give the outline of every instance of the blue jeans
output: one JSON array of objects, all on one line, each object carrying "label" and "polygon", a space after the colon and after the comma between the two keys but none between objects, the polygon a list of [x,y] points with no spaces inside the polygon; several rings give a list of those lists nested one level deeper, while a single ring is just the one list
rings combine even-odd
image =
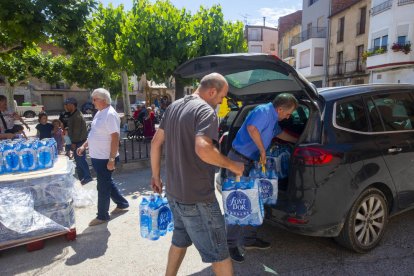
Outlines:
[{"label": "blue jeans", "polygon": [[83,145],[84,141],[82,142],[75,143],[76,147],[74,153],[74,157],[76,165],[76,171],[78,175],[79,180],[87,179],[91,179],[92,178],[91,175],[89,168],[89,166],[86,160],[86,152],[84,152],[82,156],[77,155],[77,149]]},{"label": "blue jeans", "polygon": [[[256,241],[257,237],[257,232],[258,230],[256,226],[246,225],[248,226],[232,225],[227,225],[227,243],[229,248],[234,248],[239,246],[252,245]],[[248,176],[249,172],[252,167],[252,162],[242,158],[238,155],[231,151],[228,154],[228,158],[234,161],[240,162],[244,163],[245,167],[244,176]],[[235,176],[231,172],[227,171],[227,176]]]},{"label": "blue jeans", "polygon": [[203,262],[208,263],[219,262],[225,260],[229,255],[228,248],[226,242],[225,224],[224,219],[217,201],[206,203],[184,204],[172,199],[166,195],[172,212],[174,221],[174,227],[172,239],[172,244],[177,247],[182,248],[188,248],[193,242],[201,257]]},{"label": "blue jeans", "polygon": [[110,220],[109,212],[110,200],[111,198],[117,205],[117,207],[122,209],[129,207],[128,201],[121,195],[112,178],[112,171],[109,171],[107,168],[108,159],[97,159],[91,158],[92,164],[97,175],[98,204],[98,209],[97,218],[101,220]]}]

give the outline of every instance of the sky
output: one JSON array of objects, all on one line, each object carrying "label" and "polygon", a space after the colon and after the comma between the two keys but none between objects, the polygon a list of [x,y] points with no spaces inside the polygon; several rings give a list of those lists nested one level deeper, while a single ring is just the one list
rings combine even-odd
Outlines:
[{"label": "sky", "polygon": [[[225,20],[234,21],[238,20],[249,25],[263,25],[263,17],[266,17],[266,26],[275,27],[277,26],[278,18],[285,15],[289,14],[301,9],[302,5],[302,0],[220,0],[170,0],[170,2],[178,8],[185,8],[193,14],[199,9],[200,5],[208,8],[215,4],[221,4]],[[122,3],[126,9],[130,9],[132,6],[132,0],[100,0],[105,7],[111,2],[115,7]],[[151,0],[151,2],[155,2],[155,0]]]}]

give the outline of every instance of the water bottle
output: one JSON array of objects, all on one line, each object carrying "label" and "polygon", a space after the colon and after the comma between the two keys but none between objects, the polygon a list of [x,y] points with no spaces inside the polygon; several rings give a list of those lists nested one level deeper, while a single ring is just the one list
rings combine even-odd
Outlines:
[{"label": "water bottle", "polygon": [[47,140],[42,139],[44,140],[39,141],[38,144],[37,154],[38,158],[38,166],[40,169],[44,169],[51,168],[53,165],[53,155],[52,148],[48,146],[47,141]]},{"label": "water bottle", "polygon": [[4,147],[2,142],[0,140],[0,175],[4,173],[4,168],[3,153],[3,149]]},{"label": "water bottle", "polygon": [[163,203],[165,207],[166,206],[170,211],[169,221],[168,224],[167,228],[167,232],[172,232],[174,229],[174,222],[172,212],[167,199],[165,196],[163,199]]},{"label": "water bottle", "polygon": [[18,152],[17,152],[19,145],[10,141],[4,145],[3,160],[4,158],[4,166],[5,172],[18,172],[20,169]]},{"label": "water bottle", "polygon": [[149,202],[146,197],[143,197],[143,198],[139,206],[140,220],[140,231],[141,237],[146,238],[148,238],[149,234],[150,217],[149,216],[149,207],[148,209]]},{"label": "water bottle", "polygon": [[287,148],[284,148],[281,153],[279,157],[280,159],[280,178],[284,178],[288,177],[289,169],[289,164],[290,154]]},{"label": "water bottle", "polygon": [[33,144],[28,141],[23,143],[22,142],[19,152],[19,154],[20,170],[25,172],[28,171],[32,171],[36,169],[38,164],[37,159],[37,154],[35,149],[33,149],[32,145]]},{"label": "water bottle", "polygon": [[157,217],[158,223],[158,227],[160,234],[160,236],[165,236],[166,233],[170,231],[172,219],[172,214],[170,208],[168,204],[168,200],[164,197],[165,198],[162,198],[161,208],[158,212],[158,219]]},{"label": "water bottle", "polygon": [[160,208],[162,205],[162,200],[159,194],[152,194],[150,197],[148,206],[150,210],[150,221],[149,234],[148,238],[151,240],[158,240],[160,236],[160,231],[158,221],[159,214]]}]

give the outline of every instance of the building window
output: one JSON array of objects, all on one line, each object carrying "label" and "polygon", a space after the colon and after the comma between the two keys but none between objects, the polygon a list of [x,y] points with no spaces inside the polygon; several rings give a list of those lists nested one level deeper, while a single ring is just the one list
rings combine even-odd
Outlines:
[{"label": "building window", "polygon": [[337,39],[337,43],[342,42],[344,38],[344,31],[345,17],[343,17],[339,19],[338,24],[338,30]]},{"label": "building window", "polygon": [[248,40],[251,41],[261,41],[261,34],[260,29],[248,29]]},{"label": "building window", "polygon": [[374,41],[374,51],[379,49],[380,48],[387,50],[388,40],[388,35],[383,35],[385,36],[375,38]]},{"label": "building window", "polygon": [[299,64],[299,68],[306,68],[310,66],[310,50],[304,50],[306,51],[300,52],[299,58],[300,56]]},{"label": "building window", "polygon": [[324,48],[320,48],[316,47],[314,51],[314,66],[323,66],[323,60]]},{"label": "building window", "polygon": [[356,67],[356,71],[359,72],[363,71],[362,68],[362,55],[364,51],[364,45],[360,45],[358,46],[357,47],[357,56]]},{"label": "building window", "polygon": [[357,25],[357,35],[363,34],[365,33],[366,23],[366,11],[367,11],[366,7],[364,7],[360,9],[360,19]]},{"label": "building window", "polygon": [[320,16],[317,20],[317,32],[319,32],[323,30],[324,26],[324,16]]},{"label": "building window", "polygon": [[339,51],[341,52],[337,52],[337,75],[342,75],[344,73],[343,70],[344,65],[343,60],[343,51]]},{"label": "building window", "polygon": [[397,41],[398,44],[401,45],[405,45],[406,43],[406,36],[398,36]]},{"label": "building window", "polygon": [[306,32],[307,36],[305,40],[307,40],[311,38],[312,36],[312,23],[308,23],[307,25],[307,29]]},{"label": "building window", "polygon": [[250,47],[250,51],[248,52],[255,53],[262,53],[262,46],[260,45],[251,45]]},{"label": "building window", "polygon": [[309,6],[310,6],[317,2],[319,0],[309,0]]}]

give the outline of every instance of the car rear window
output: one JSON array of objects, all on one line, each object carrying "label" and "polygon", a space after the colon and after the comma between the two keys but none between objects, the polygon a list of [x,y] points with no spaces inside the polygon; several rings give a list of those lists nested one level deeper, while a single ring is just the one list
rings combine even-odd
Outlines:
[{"label": "car rear window", "polygon": [[225,76],[225,77],[229,84],[237,88],[242,88],[261,82],[277,80],[290,80],[291,78],[284,74],[272,70],[262,69],[254,69],[256,70],[251,70],[230,74]]},{"label": "car rear window", "polygon": [[366,114],[364,109],[364,105],[362,99],[358,97],[358,98],[345,99],[336,103],[336,124],[341,127],[348,129],[365,132],[368,131],[368,126]]}]

